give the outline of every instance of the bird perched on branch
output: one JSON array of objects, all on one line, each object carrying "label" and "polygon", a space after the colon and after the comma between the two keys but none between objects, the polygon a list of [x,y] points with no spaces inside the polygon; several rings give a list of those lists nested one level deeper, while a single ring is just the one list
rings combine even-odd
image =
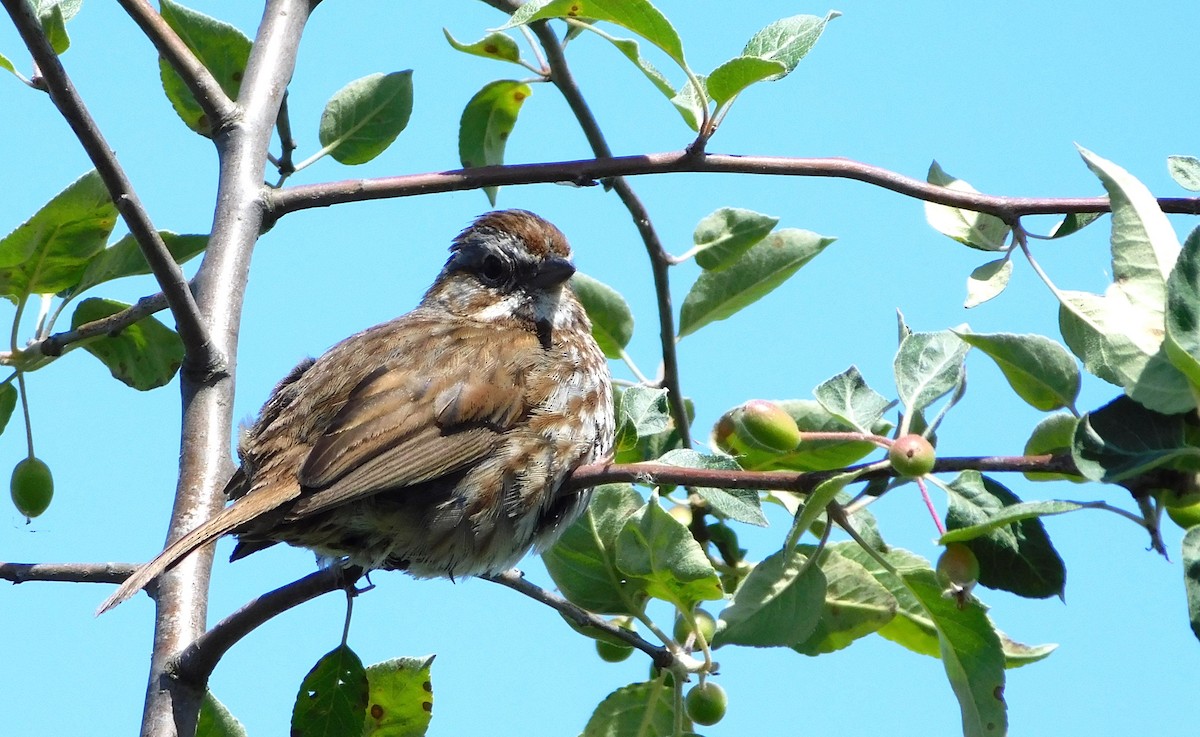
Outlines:
[{"label": "bird perched on branch", "polygon": [[609,373],[585,312],[566,283],[574,272],[568,241],[555,226],[531,212],[512,210],[485,213],[453,240],[450,259],[414,311],[343,340],[318,359],[304,361],[276,386],[257,420],[243,431],[239,446],[241,466],[225,488],[231,504],[143,565],[99,608],[101,613],[124,601],[196,549],[228,533],[238,538],[232,561],[280,542],[308,548],[322,557],[372,569],[402,569],[418,577],[459,577],[495,573],[514,565],[530,548],[546,548],[586,505],[591,490],[563,488],[563,481],[576,467],[604,458],[612,448],[614,425]]}]

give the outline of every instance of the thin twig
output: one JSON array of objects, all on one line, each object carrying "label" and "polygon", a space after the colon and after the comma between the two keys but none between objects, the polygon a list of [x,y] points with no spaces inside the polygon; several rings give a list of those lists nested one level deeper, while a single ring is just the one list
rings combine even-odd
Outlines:
[{"label": "thin twig", "polygon": [[[836,178],[856,180],[920,200],[990,214],[1010,223],[1026,215],[1110,212],[1108,197],[1043,198],[998,196],[939,187],[871,164],[840,158],[810,158],[716,154],[690,155],[686,150],[618,157],[473,168],[390,177],[350,180],[289,187],[270,193],[268,224],[291,212],[343,203],[476,189],[480,187],[560,182],[585,186],[618,176],[678,173],[717,173]],[[1200,197],[1158,198],[1159,207],[1166,213],[1200,215]]]},{"label": "thin twig", "polygon": [[[168,307],[167,299],[162,292],[140,299],[128,308],[112,315],[83,324],[74,329],[53,334],[43,339],[32,341],[22,352],[27,354],[38,353],[48,357],[56,357],[62,355],[66,347],[98,336],[118,334],[122,329]],[[11,354],[0,353],[0,365],[11,359]]]},{"label": "thin twig", "polygon": [[208,119],[213,135],[236,116],[237,106],[226,94],[210,71],[200,62],[191,50],[147,0],[117,0],[127,13],[141,29],[160,54],[179,75]]},{"label": "thin twig", "polygon": [[220,358],[213,345],[187,281],[137,197],[132,185],[74,87],[43,31],[40,23],[31,6],[22,0],[0,0],[4,6],[38,66],[45,86],[52,100],[72,129],[99,173],[116,206],[139,245],[169,303],[186,350],[188,369],[198,377],[209,377],[220,371]]},{"label": "thin twig", "polygon": [[630,645],[647,653],[658,667],[663,668],[671,666],[676,658],[667,648],[655,645],[644,639],[632,631],[615,625],[604,618],[582,609],[560,596],[526,580],[521,572],[515,568],[501,573],[482,578],[510,588],[552,608],[579,626],[595,628],[613,637],[624,641]]},{"label": "thin twig", "polygon": [[119,563],[0,563],[0,580],[6,580],[16,584],[32,581],[53,582],[120,584],[138,567],[134,564]]}]

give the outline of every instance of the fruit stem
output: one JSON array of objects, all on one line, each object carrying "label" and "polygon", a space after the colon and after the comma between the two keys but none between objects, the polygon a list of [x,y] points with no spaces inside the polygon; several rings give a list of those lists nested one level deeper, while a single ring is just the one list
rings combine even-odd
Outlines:
[{"label": "fruit stem", "polygon": [[939,537],[945,535],[946,530],[932,501],[923,478],[918,476],[915,480],[920,490],[922,497],[929,512],[939,533]]},{"label": "fruit stem", "polygon": [[24,372],[18,371],[16,375],[18,384],[25,426],[28,455],[29,458],[34,458],[35,456],[31,427],[30,414],[27,399],[27,394],[24,379]]}]

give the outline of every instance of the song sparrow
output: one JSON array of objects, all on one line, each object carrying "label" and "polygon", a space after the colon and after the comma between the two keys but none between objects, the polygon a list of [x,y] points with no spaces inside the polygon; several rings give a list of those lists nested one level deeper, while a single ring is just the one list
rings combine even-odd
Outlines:
[{"label": "song sparrow", "polygon": [[593,340],[584,310],[565,283],[574,272],[567,240],[555,226],[531,212],[512,210],[483,214],[453,241],[449,261],[414,311],[345,339],[316,360],[305,360],[277,385],[254,424],[244,429],[239,446],[241,465],[225,489],[233,504],[168,546],[158,557],[138,569],[100,608],[101,613],[122,602],[195,549],[227,533],[239,538],[231,561],[279,542],[310,548],[325,559],[342,559],[368,569],[403,569],[418,577],[456,577],[494,573],[508,568],[532,548],[546,548],[587,504],[590,489],[563,490],[562,480],[577,467],[609,454],[614,430],[610,381],[605,358]]}]

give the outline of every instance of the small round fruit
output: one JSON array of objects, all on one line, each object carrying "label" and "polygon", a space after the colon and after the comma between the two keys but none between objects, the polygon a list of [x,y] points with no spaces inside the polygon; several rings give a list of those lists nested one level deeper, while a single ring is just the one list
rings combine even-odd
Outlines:
[{"label": "small round fruit", "polygon": [[[716,620],[711,614],[702,609],[697,609],[694,614],[698,634],[702,636],[706,643],[711,643],[716,630]],[[676,618],[673,633],[674,639],[680,643],[684,643],[693,632],[684,618],[680,616]]]},{"label": "small round fruit", "polygon": [[600,658],[606,662],[614,663],[621,662],[627,659],[632,655],[634,648],[628,645],[621,645],[603,640],[595,640],[596,651]]},{"label": "small round fruit", "polygon": [[10,488],[12,500],[18,511],[28,518],[37,517],[47,509],[53,497],[53,480],[49,467],[37,457],[29,457],[19,462],[13,470]]},{"label": "small round fruit", "polygon": [[1200,524],[1200,501],[1194,503],[1185,505],[1177,505],[1165,504],[1166,511],[1171,520],[1185,530]]},{"label": "small round fruit", "polygon": [[909,434],[895,440],[888,452],[888,459],[894,469],[904,477],[918,477],[927,474],[933,470],[936,459],[936,454],[932,445],[923,436],[915,434]]},{"label": "small round fruit", "polygon": [[742,405],[739,412],[734,413],[734,422],[738,435],[750,446],[764,451],[781,453],[794,450],[801,441],[801,435],[795,420],[777,404],[766,400],[750,400]]},{"label": "small round fruit", "polygon": [[670,507],[668,512],[672,517],[685,526],[690,526],[693,516],[690,506],[686,504],[677,504]]},{"label": "small round fruit", "polygon": [[979,561],[973,551],[963,543],[948,543],[936,564],[936,572],[939,582],[948,588],[965,589],[969,590],[978,580],[980,573]]},{"label": "small round fruit", "polygon": [[711,726],[721,721],[727,711],[728,699],[723,688],[710,680],[706,680],[691,689],[686,696],[685,705],[687,716],[695,723],[704,726]]}]

